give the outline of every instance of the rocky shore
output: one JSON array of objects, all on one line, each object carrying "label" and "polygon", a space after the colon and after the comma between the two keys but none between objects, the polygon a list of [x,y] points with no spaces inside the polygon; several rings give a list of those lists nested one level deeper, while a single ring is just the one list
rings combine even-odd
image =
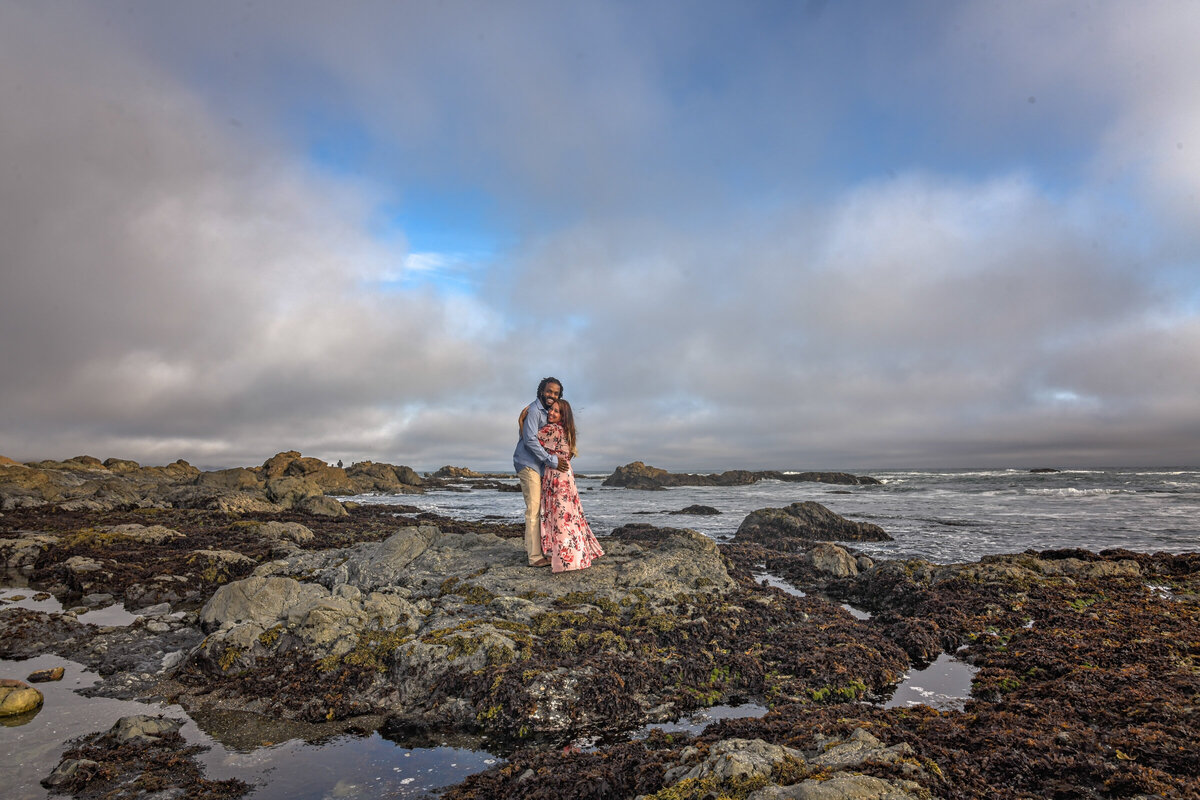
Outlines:
[{"label": "rocky shore", "polygon": [[[226,503],[166,503],[164,494],[210,490],[187,465],[127,469],[150,488],[121,507],[110,507],[96,465],[0,467],[0,558],[9,575],[62,602],[61,613],[0,604],[0,658],[18,660],[53,653],[96,670],[102,679],[87,691],[104,696],[177,702],[200,724],[230,715],[288,721],[299,730],[369,732],[380,728],[485,735],[506,743],[506,762],[450,788],[447,798],[873,798],[1200,797],[1200,770],[1194,755],[1200,685],[1200,555],[1070,551],[1028,552],[957,565],[872,560],[852,544],[888,534],[872,525],[842,518],[815,502],[755,511],[726,546],[688,530],[625,524],[603,539],[606,555],[587,571],[557,575],[525,566],[520,526],[453,521],[403,506],[339,504],[339,515],[268,499],[272,480],[308,480],[319,486],[341,480],[289,452],[218,487]],[[240,796],[251,788],[236,781],[206,782],[172,720],[127,720],[63,749],[62,763],[45,785],[75,796]],[[961,711],[879,706],[907,670],[949,652],[977,668],[970,700]],[[660,732],[628,741],[627,733],[710,705],[756,702],[771,709],[761,718],[724,720],[695,735]],[[80,620],[83,611],[115,601],[140,614],[130,626],[100,628]],[[65,473],[33,499],[27,476],[4,479],[9,469]],[[230,504],[232,492],[254,496],[271,507]],[[370,467],[402,487],[399,468]],[[765,585],[763,572],[788,582],[792,592]],[[851,615],[843,601],[870,612],[869,620]]]}]

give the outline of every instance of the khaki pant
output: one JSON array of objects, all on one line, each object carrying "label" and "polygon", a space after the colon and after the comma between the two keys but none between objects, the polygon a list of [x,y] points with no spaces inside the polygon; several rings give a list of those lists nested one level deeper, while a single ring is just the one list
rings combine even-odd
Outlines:
[{"label": "khaki pant", "polygon": [[524,467],[518,473],[525,505],[525,534],[524,539],[529,564],[532,564],[544,557],[541,545],[540,507],[541,503],[541,474],[532,468]]}]

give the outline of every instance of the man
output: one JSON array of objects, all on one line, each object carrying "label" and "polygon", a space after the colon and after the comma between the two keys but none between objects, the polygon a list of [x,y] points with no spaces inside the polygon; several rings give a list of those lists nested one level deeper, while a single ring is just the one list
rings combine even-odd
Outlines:
[{"label": "man", "polygon": [[529,565],[535,567],[548,566],[551,562],[542,552],[540,515],[542,474],[547,466],[566,472],[569,468],[568,459],[548,454],[537,437],[539,429],[546,424],[549,407],[563,395],[562,383],[553,377],[547,377],[540,382],[537,391],[537,398],[523,412],[519,439],[513,457],[514,468],[520,481],[525,505],[525,543]]}]

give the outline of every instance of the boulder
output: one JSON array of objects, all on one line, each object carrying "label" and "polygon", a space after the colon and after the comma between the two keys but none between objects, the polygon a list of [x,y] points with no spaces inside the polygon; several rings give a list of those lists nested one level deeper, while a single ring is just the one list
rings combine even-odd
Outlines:
[{"label": "boulder", "polygon": [[288,611],[294,607],[309,601],[330,596],[330,591],[321,585],[312,583],[301,583],[291,578],[252,576],[219,587],[201,610],[200,622],[206,632],[247,622],[267,627],[286,619]]},{"label": "boulder", "polygon": [[299,523],[291,522],[268,521],[264,523],[255,523],[254,526],[257,533],[265,539],[272,542],[291,542],[297,544],[305,544],[313,541],[314,535],[310,529]]},{"label": "boulder", "polygon": [[195,485],[206,488],[234,491],[257,491],[263,487],[263,480],[259,473],[242,467],[208,472],[203,472],[196,477]]},{"label": "boulder", "polygon": [[135,541],[153,544],[162,544],[168,541],[184,538],[184,534],[161,525],[146,526],[139,524],[123,524],[112,526],[101,527],[96,530],[117,534],[123,538],[130,539]]},{"label": "boulder", "polygon": [[310,481],[320,487],[323,492],[333,494],[356,494],[353,482],[342,468],[331,466],[319,459],[302,457],[292,460],[285,469],[284,475],[297,477]]},{"label": "boulder", "polygon": [[791,786],[769,786],[747,795],[747,800],[924,800],[929,793],[913,781],[890,781],[864,774],[840,772],[826,780],[807,779]]},{"label": "boulder", "polygon": [[365,461],[357,463],[347,468],[346,472],[353,482],[357,493],[379,492],[398,493],[408,493],[424,485],[424,481],[411,467]]},{"label": "boulder", "polygon": [[847,550],[831,543],[823,542],[817,544],[807,551],[805,560],[818,571],[836,578],[855,577],[858,573],[857,560]]},{"label": "boulder", "polygon": [[270,478],[266,485],[266,495],[269,500],[287,509],[295,507],[303,500],[310,497],[324,497],[324,492],[320,487],[308,479],[292,476]]},{"label": "boulder", "polygon": [[296,510],[316,516],[333,517],[345,517],[349,514],[344,505],[333,497],[323,496],[308,496],[293,505]]},{"label": "boulder", "polygon": [[812,501],[794,503],[784,508],[764,508],[752,512],[742,522],[735,536],[736,542],[753,542],[771,546],[787,545],[790,540],[827,541],[891,541],[891,537],[880,527],[869,523],[855,522],[840,516],[822,505]]},{"label": "boulder", "polygon": [[604,486],[646,489],[663,489],[663,482],[670,474],[665,470],[649,466],[640,461],[636,461],[619,467],[603,482]]},{"label": "boulder", "polygon": [[438,479],[457,479],[480,478],[486,477],[484,475],[468,468],[447,465],[434,472],[431,477]]},{"label": "boulder", "polygon": [[161,716],[135,715],[120,718],[109,730],[108,735],[116,744],[124,744],[132,742],[151,743],[157,742],[164,734],[177,733],[183,726],[186,720]]},{"label": "boulder", "polygon": [[282,477],[285,473],[288,466],[292,461],[302,457],[298,451],[286,451],[277,454],[269,459],[262,465],[261,470],[264,479],[268,480],[275,478]]},{"label": "boulder", "polygon": [[188,485],[174,488],[162,494],[161,498],[164,503],[172,507],[211,510],[233,515],[252,513],[278,513],[284,510],[281,506],[268,500],[261,491],[237,491],[207,486]]},{"label": "boulder", "polygon": [[[818,738],[819,747],[814,754],[758,739],[731,738],[713,742],[706,752],[695,746],[688,746],[679,751],[679,761],[665,770],[663,782],[681,796],[732,796],[738,787],[757,785],[763,787],[746,794],[747,800],[915,800],[928,796],[928,792],[912,780],[887,780],[859,773],[863,763],[890,764],[906,760],[910,773],[920,774],[915,752],[907,743],[888,747],[860,727],[847,740]],[[790,773],[810,773],[823,767],[824,775],[788,785],[774,783]]]},{"label": "boulder", "polygon": [[90,777],[99,773],[102,767],[100,763],[91,759],[76,759],[68,758],[61,761],[48,777],[41,781],[41,785],[48,789],[61,789],[65,790],[79,782],[86,782]]},{"label": "boulder", "polygon": [[44,702],[44,698],[41,692],[23,681],[11,679],[0,679],[0,717],[9,717],[27,713],[40,708]]},{"label": "boulder", "polygon": [[58,475],[53,475],[50,471],[25,465],[13,465],[0,471],[0,512],[19,508],[40,506],[57,501],[63,497],[63,491],[68,482]]},{"label": "boulder", "polygon": [[61,680],[65,674],[65,667],[55,667],[34,671],[26,678],[30,683],[53,682]]},{"label": "boulder", "polygon": [[40,555],[59,542],[59,536],[45,533],[21,532],[14,538],[8,538],[0,539],[0,564],[6,568],[14,569],[34,564]]},{"label": "boulder", "polygon": [[768,743],[760,739],[747,739],[734,738],[719,741],[712,746],[706,759],[682,775],[679,780],[700,780],[710,777],[722,782],[727,781],[758,779],[769,779],[778,766],[789,760],[801,765],[805,762],[803,753],[793,748]]},{"label": "boulder", "polygon": [[670,512],[673,515],[719,515],[721,512],[714,507],[698,504],[694,504],[679,510]]},{"label": "boulder", "polygon": [[187,558],[187,563],[191,569],[200,574],[205,581],[220,582],[245,575],[250,572],[256,563],[254,559],[231,550],[198,549],[192,552]]},{"label": "boulder", "polygon": [[125,473],[132,472],[140,468],[140,464],[134,461],[114,458],[108,458],[103,462],[103,466],[112,472],[119,473]]}]

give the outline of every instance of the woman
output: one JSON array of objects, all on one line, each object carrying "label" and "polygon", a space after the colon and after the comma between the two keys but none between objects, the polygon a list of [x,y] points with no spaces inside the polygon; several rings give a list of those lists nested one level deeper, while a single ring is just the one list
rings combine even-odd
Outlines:
[{"label": "woman", "polygon": [[[572,469],[562,471],[548,467],[543,475],[542,490],[541,521],[542,549],[549,557],[553,573],[588,568],[594,559],[604,554],[583,515]],[[566,400],[559,399],[548,409],[548,423],[539,430],[538,439],[548,453],[564,458],[573,459],[577,453],[575,445],[576,433],[571,407]]]}]

